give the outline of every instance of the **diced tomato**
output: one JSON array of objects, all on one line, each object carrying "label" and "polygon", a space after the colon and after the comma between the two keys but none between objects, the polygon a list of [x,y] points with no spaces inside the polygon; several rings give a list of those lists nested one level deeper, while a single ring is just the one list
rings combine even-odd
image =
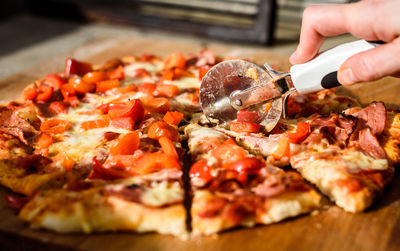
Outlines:
[{"label": "diced tomato", "polygon": [[23,92],[24,101],[25,100],[33,100],[37,97],[38,93],[38,91],[37,91],[35,86],[30,86],[26,88],[25,88]]},{"label": "diced tomato", "polygon": [[162,137],[166,137],[173,141],[178,141],[179,139],[179,134],[176,128],[170,125],[163,121],[159,121],[155,122],[149,127],[148,134],[149,137],[154,139],[158,139]]},{"label": "diced tomato", "polygon": [[241,110],[237,112],[237,120],[238,122],[242,122],[257,123],[258,122],[259,116],[257,112],[245,110]]},{"label": "diced tomato", "polygon": [[41,133],[37,138],[35,143],[35,147],[41,149],[47,148],[53,143],[53,139],[50,135],[45,133]]},{"label": "diced tomato", "polygon": [[45,79],[45,82],[48,83],[53,86],[53,87],[58,89],[61,88],[62,85],[66,83],[66,80],[58,75],[56,74],[48,74]]},{"label": "diced tomato", "polygon": [[212,155],[220,161],[222,162],[222,166],[225,167],[239,160],[244,159],[247,155],[247,151],[242,148],[234,143],[234,145],[231,141],[227,141],[222,144],[222,145],[218,146],[214,151],[213,149]]},{"label": "diced tomato", "polygon": [[203,80],[202,79],[206,74],[206,73],[213,67],[209,65],[205,65],[200,67],[199,66],[198,72],[198,76],[199,80]]},{"label": "diced tomato", "polygon": [[169,111],[170,107],[170,106],[169,102],[167,98],[159,97],[157,98],[152,98],[145,101],[144,104],[145,110],[150,113],[150,114],[154,112],[164,114]]},{"label": "diced tomato", "polygon": [[178,68],[186,68],[186,60],[184,55],[180,52],[176,52],[167,58],[164,63],[164,68],[165,70],[169,69]]},{"label": "diced tomato", "polygon": [[41,124],[40,129],[42,132],[50,134],[59,134],[64,132],[70,128],[71,127],[70,123],[66,120],[61,119],[57,119],[53,118],[54,119],[50,119],[46,120]]},{"label": "diced tomato", "polygon": [[112,79],[114,80],[109,80],[97,82],[96,87],[96,92],[105,92],[112,89],[119,87],[120,83],[118,79]]},{"label": "diced tomato", "polygon": [[226,168],[229,170],[233,170],[239,173],[243,172],[246,173],[253,173],[257,171],[262,167],[264,163],[263,162],[260,158],[254,157],[246,157],[246,158],[239,160],[231,164]]},{"label": "diced tomato", "polygon": [[61,86],[61,91],[64,98],[65,99],[67,99],[68,98],[76,95],[76,93],[75,89],[73,85],[68,83],[69,84],[65,84]]},{"label": "diced tomato", "polygon": [[29,200],[29,198],[28,197],[24,197],[16,196],[6,195],[5,198],[5,200],[10,207],[16,210],[21,210],[24,206]]},{"label": "diced tomato", "polygon": [[116,142],[110,148],[110,153],[114,155],[124,155],[133,154],[138,148],[140,143],[140,139],[138,133],[136,132],[131,132],[124,135],[120,135]]},{"label": "diced tomato", "polygon": [[310,124],[306,122],[298,122],[296,130],[296,132],[292,133],[288,133],[288,137],[291,143],[297,144],[301,142],[309,135],[310,129]]},{"label": "diced tomato", "polygon": [[86,83],[91,84],[95,84],[101,81],[104,81],[109,79],[108,75],[106,72],[102,71],[97,71],[93,72],[89,72],[85,74],[82,78],[82,80]]},{"label": "diced tomato", "polygon": [[124,67],[121,65],[119,66],[115,69],[108,72],[108,77],[111,79],[116,79],[120,80],[124,79]]},{"label": "diced tomato", "polygon": [[87,83],[80,78],[70,78],[68,82],[68,84],[72,85],[75,90],[76,94],[80,94],[83,95],[87,93],[94,92],[96,88],[96,84],[88,83]]},{"label": "diced tomato", "polygon": [[256,133],[260,130],[261,126],[261,125],[255,123],[245,122],[232,121],[230,124],[230,130],[236,132],[255,133]]},{"label": "diced tomato", "polygon": [[130,77],[135,78],[140,78],[151,77],[151,75],[146,69],[142,68],[136,68],[138,69],[134,69],[131,73],[130,71]]},{"label": "diced tomato", "polygon": [[49,108],[53,113],[58,114],[62,113],[66,113],[68,108],[68,103],[60,101],[51,102]]},{"label": "diced tomato", "polygon": [[53,90],[54,90],[52,86],[41,84],[39,87],[38,93],[36,97],[36,101],[39,101],[46,102],[50,100],[53,94]]},{"label": "diced tomato", "polygon": [[175,147],[172,141],[167,137],[160,137],[158,141],[161,146],[164,153],[172,157],[177,158],[178,158],[178,155]]},{"label": "diced tomato", "polygon": [[139,99],[133,99],[128,102],[124,103],[110,103],[109,106],[108,113],[111,118],[122,117],[131,117],[135,122],[139,122],[143,120],[144,114],[144,109],[142,103]]},{"label": "diced tomato", "polygon": [[146,174],[158,171],[164,169],[176,169],[180,170],[181,168],[180,164],[176,158],[172,158],[168,155],[164,153],[156,152],[154,153],[146,153],[141,157],[138,160],[135,167],[134,168],[135,172],[141,174]]},{"label": "diced tomato", "polygon": [[155,56],[151,54],[145,54],[145,53],[141,55],[141,59],[140,60],[144,62],[148,62],[152,61],[153,58],[154,60]]},{"label": "diced tomato", "polygon": [[163,72],[161,78],[161,83],[163,83],[165,81],[172,81],[174,78],[174,71],[172,70],[167,70]]},{"label": "diced tomato", "polygon": [[96,110],[98,110],[102,113],[100,114],[108,114],[109,108],[109,104],[103,104],[98,106],[97,105]]},{"label": "diced tomato", "polygon": [[174,74],[173,79],[178,79],[182,77],[194,77],[194,74],[184,69],[180,68],[176,68],[172,71],[174,71]]},{"label": "diced tomato", "polygon": [[104,118],[100,119],[87,121],[82,122],[81,124],[81,128],[85,130],[95,129],[100,128],[108,127],[109,126],[111,122],[110,118]]},{"label": "diced tomato", "polygon": [[88,72],[92,71],[92,65],[89,63],[78,61],[74,59],[70,58],[68,58],[66,59],[65,70],[65,74],[68,75],[75,74],[79,75],[83,75]]},{"label": "diced tomato", "polygon": [[79,103],[79,101],[77,97],[76,96],[72,96],[67,98],[66,99],[65,97],[64,102],[68,103],[71,107],[76,108],[78,107]]},{"label": "diced tomato", "polygon": [[192,165],[192,166],[189,173],[190,177],[192,178],[196,177],[200,179],[206,184],[210,181],[211,181],[213,177],[211,174],[211,167],[207,165],[207,160],[205,159],[201,159]]},{"label": "diced tomato", "polygon": [[127,159],[132,159],[131,162],[132,162],[136,161],[136,157],[134,157],[130,155],[122,155],[120,156],[109,156],[107,160],[107,162],[108,160],[107,167],[103,165],[95,158],[93,158],[92,163],[92,170],[88,177],[90,179],[98,179],[111,180],[130,177],[134,175],[133,173],[129,172],[130,171],[126,168],[122,166],[114,166],[108,165],[110,163],[118,163],[119,165],[119,160],[123,158],[126,160]]},{"label": "diced tomato", "polygon": [[231,170],[227,170],[225,173],[224,181],[225,180],[235,179],[243,185],[245,185],[247,183],[248,179],[248,174],[245,172],[239,172]]},{"label": "diced tomato", "polygon": [[141,84],[138,88],[138,91],[146,94],[152,96],[154,91],[156,90],[157,85],[154,83],[145,83]]},{"label": "diced tomato", "polygon": [[182,119],[184,115],[183,113],[175,111],[171,112],[170,111],[166,113],[163,118],[164,121],[171,125],[177,126],[180,122]]},{"label": "diced tomato", "polygon": [[135,121],[130,117],[122,117],[120,118],[115,118],[111,119],[111,125],[117,128],[121,128],[131,130],[135,129],[134,128]]},{"label": "diced tomato", "polygon": [[236,141],[232,138],[230,138],[226,140],[222,143],[225,145],[233,145],[237,146],[237,145]]},{"label": "diced tomato", "polygon": [[153,91],[154,96],[162,96],[171,98],[178,94],[179,90],[177,86],[176,85],[160,84],[158,85],[157,85],[154,92]]},{"label": "diced tomato", "polygon": [[284,157],[290,157],[290,141],[288,137],[282,137],[279,142],[277,149],[272,153],[272,156],[276,159],[281,159]]}]

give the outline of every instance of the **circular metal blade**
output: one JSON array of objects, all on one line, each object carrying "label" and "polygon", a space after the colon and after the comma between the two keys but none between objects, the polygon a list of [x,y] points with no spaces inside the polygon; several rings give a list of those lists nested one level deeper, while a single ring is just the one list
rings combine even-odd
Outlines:
[{"label": "circular metal blade", "polygon": [[219,123],[228,122],[236,119],[237,110],[231,106],[229,97],[232,92],[239,90],[243,90],[272,80],[272,78],[267,72],[257,65],[243,60],[236,59],[221,62],[208,71],[206,75],[203,78],[201,83],[199,96],[202,109],[206,116],[218,120]]}]

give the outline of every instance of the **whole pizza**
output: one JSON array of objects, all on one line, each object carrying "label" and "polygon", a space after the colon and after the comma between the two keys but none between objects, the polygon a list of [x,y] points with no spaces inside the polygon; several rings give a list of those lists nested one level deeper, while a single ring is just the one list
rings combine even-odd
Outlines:
[{"label": "whole pizza", "polygon": [[310,213],[321,208],[321,197],[326,196],[344,210],[350,212],[359,212],[368,208],[383,191],[384,187],[393,177],[395,165],[400,162],[400,111],[386,108],[383,102],[374,102],[363,108],[355,99],[338,95],[332,89],[306,95],[294,94],[288,101],[289,118],[282,119],[270,133],[265,133],[257,122],[257,114],[247,110],[238,111],[236,119],[227,127],[219,127],[203,116],[199,102],[199,87],[202,78],[212,66],[225,59],[215,57],[211,50],[205,49],[196,55],[187,55],[177,52],[164,59],[148,54],[113,59],[100,66],[68,58],[63,73],[50,74],[26,86],[20,99],[0,106],[0,184],[21,195],[9,195],[5,198],[10,206],[18,210],[19,218],[34,228],[41,228],[63,233],[76,232],[85,233],[111,231],[155,232],[183,237],[190,235],[208,235],[239,226],[247,227],[278,222],[287,218]]}]

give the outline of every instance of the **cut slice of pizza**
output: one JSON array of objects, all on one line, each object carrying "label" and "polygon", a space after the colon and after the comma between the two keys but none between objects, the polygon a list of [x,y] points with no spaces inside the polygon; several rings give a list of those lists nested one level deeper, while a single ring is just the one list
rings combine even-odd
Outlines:
[{"label": "cut slice of pizza", "polygon": [[317,185],[320,190],[347,211],[354,212],[363,210],[369,207],[372,203],[382,192],[384,187],[391,179],[393,175],[393,164],[398,163],[399,139],[398,129],[399,123],[399,114],[394,111],[387,111],[383,103],[371,103],[367,108],[353,108],[346,110],[342,113],[332,113],[328,115],[313,114],[307,118],[299,118],[295,120],[281,120],[279,127],[268,135],[234,132],[223,129],[217,129],[230,136],[234,136],[238,142],[253,151],[266,157],[269,162],[279,166],[289,165],[289,159],[291,166],[300,172],[305,179]]},{"label": "cut slice of pizza", "polygon": [[155,173],[121,180],[109,181],[78,181],[70,184],[62,189],[54,189],[39,192],[23,207],[19,214],[21,219],[30,223],[32,228],[43,228],[62,233],[81,232],[85,233],[111,231],[156,232],[184,237],[186,233],[186,211],[183,203],[184,195],[181,180],[182,174],[180,170],[174,169],[167,169]]},{"label": "cut slice of pizza", "polygon": [[286,172],[265,162],[262,158],[250,154],[241,147],[237,145],[233,139],[214,129],[199,126],[191,123],[185,130],[188,140],[189,149],[195,162],[190,169],[190,174],[193,196],[191,209],[192,225],[192,230],[195,235],[201,234],[208,235],[239,226],[249,227],[258,224],[268,224],[280,221],[286,218],[306,213],[318,208],[320,201],[320,195],[313,189],[295,172]]}]

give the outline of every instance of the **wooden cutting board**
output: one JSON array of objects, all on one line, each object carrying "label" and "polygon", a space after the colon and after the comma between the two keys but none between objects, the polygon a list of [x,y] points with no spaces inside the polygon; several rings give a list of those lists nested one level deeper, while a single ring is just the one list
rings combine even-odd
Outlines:
[{"label": "wooden cutting board", "polygon": [[[363,250],[400,250],[400,178],[397,171],[396,176],[386,189],[383,196],[366,212],[355,214],[347,213],[327,201],[327,206],[319,212],[286,220],[276,224],[248,229],[242,228],[224,232],[217,236],[200,237],[184,240],[170,236],[164,236],[156,234],[114,233],[94,234],[90,235],[74,234],[63,235],[41,230],[32,230],[23,222],[18,219],[16,212],[7,206],[4,200],[0,198],[0,248],[6,250],[41,250],[45,249],[52,250],[187,250],[195,251],[214,250]],[[145,52],[165,56],[177,51],[181,51],[185,53],[196,53],[203,47],[201,43],[142,39],[135,38],[122,40],[114,39],[105,39],[92,42],[74,50],[0,81],[0,99],[1,103],[17,98],[25,86],[32,81],[53,72],[62,71],[65,57],[69,56],[99,64],[111,58],[129,55],[139,55]],[[359,98],[362,103],[366,103],[376,100],[381,100],[395,107],[400,107],[400,80],[388,78],[377,82],[354,86],[347,88],[339,88],[338,92]],[[286,71],[289,67],[287,57],[269,53],[266,48],[249,48],[236,46],[227,46],[217,43],[208,45],[217,55],[247,58],[260,63],[266,61]],[[8,189],[0,188],[0,197],[11,193]]]}]

